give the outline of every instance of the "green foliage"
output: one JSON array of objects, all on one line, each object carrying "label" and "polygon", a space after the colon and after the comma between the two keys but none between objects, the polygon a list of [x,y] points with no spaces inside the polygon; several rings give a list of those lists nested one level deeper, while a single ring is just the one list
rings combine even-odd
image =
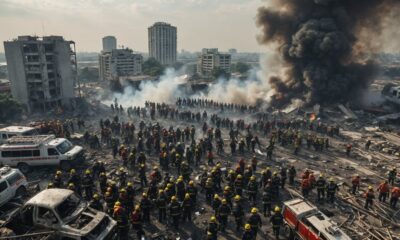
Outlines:
[{"label": "green foliage", "polygon": [[0,94],[0,120],[3,121],[11,119],[15,119],[20,117],[22,112],[22,105],[18,102],[12,98],[13,97],[9,94]]},{"label": "green foliage", "polygon": [[164,70],[164,66],[163,66],[154,58],[149,58],[144,62],[142,67],[143,71],[144,74],[152,76],[158,76],[163,74]]},{"label": "green foliage", "polygon": [[249,64],[243,62],[239,62],[233,65],[235,66],[233,67],[234,71],[235,71],[239,72],[243,74],[243,73],[247,73],[250,69],[251,68]]},{"label": "green foliage", "polygon": [[92,68],[86,67],[81,69],[80,69],[78,74],[78,78],[83,82],[91,82],[98,81],[99,79],[99,73],[97,68]]},{"label": "green foliage", "polygon": [[212,76],[217,79],[220,78],[229,79],[230,77],[230,73],[228,73],[223,69],[219,67],[215,67],[212,71]]}]

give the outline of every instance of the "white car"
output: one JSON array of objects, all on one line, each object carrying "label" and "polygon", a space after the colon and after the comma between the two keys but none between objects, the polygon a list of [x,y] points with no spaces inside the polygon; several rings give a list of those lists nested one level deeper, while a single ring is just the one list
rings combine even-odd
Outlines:
[{"label": "white car", "polygon": [[8,167],[10,166],[7,166],[0,168],[0,206],[1,206],[8,202],[13,198],[17,196],[22,196],[26,194],[28,183],[25,177],[20,171],[20,170],[13,168]]}]

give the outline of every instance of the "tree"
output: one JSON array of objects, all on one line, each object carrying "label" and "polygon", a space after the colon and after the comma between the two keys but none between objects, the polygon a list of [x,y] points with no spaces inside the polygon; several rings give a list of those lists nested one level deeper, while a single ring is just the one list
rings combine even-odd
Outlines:
[{"label": "tree", "polygon": [[212,73],[211,73],[213,77],[217,79],[220,78],[229,79],[230,77],[230,73],[228,73],[223,69],[219,67],[215,67],[214,69],[213,67]]},{"label": "tree", "polygon": [[0,94],[0,121],[2,121],[19,118],[21,116],[22,110],[23,109],[21,104],[14,99],[12,97],[10,94]]},{"label": "tree", "polygon": [[142,66],[143,72],[144,74],[152,76],[157,76],[162,75],[162,74],[164,71],[164,66],[163,66],[154,58],[149,58],[144,62]]},{"label": "tree", "polygon": [[234,70],[243,74],[243,73],[247,73],[250,69],[250,65],[246,63],[242,62],[237,62],[234,66]]}]

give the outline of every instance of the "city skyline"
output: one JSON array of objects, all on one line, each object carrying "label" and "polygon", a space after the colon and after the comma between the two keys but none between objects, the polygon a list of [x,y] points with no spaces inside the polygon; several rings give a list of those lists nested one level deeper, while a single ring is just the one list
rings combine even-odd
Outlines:
[{"label": "city skyline", "polygon": [[[20,35],[60,35],[75,41],[79,52],[99,52],[102,48],[101,38],[110,34],[118,39],[118,46],[129,47],[136,51],[148,52],[147,28],[158,21],[170,23],[178,28],[178,53],[183,49],[194,52],[206,47],[210,48],[217,47],[224,51],[233,48],[246,52],[261,52],[264,48],[258,44],[256,38],[259,31],[255,24],[256,9],[262,5],[262,0],[123,0],[119,1],[113,0],[96,1],[92,0],[83,1],[75,0],[71,1],[61,0],[57,1],[43,0],[1,0],[0,5],[0,21],[7,23],[2,25],[0,33],[1,41],[11,40]],[[4,46],[0,46],[0,52],[4,52]]]}]

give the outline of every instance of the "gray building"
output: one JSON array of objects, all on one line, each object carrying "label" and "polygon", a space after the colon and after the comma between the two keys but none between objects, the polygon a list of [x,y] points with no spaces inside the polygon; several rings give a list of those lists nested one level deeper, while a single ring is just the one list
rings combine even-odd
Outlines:
[{"label": "gray building", "polygon": [[35,36],[19,36],[18,39],[4,42],[4,46],[7,64],[8,74],[11,85],[12,96],[18,101],[26,106],[28,111],[31,112],[37,109],[45,110],[48,108],[71,105],[71,101],[74,97],[74,84],[76,80],[76,62],[75,43],[72,41],[66,41],[60,36],[48,36],[40,38]]},{"label": "gray building", "polygon": [[110,51],[117,48],[117,39],[113,36],[106,36],[102,38],[103,50],[104,51]]},{"label": "gray building", "polygon": [[156,22],[155,24],[148,28],[148,37],[149,53],[149,57],[153,57],[163,65],[171,65],[175,63],[177,58],[177,28],[167,23],[161,22]]},{"label": "gray building", "polygon": [[131,49],[125,48],[127,49],[114,49],[110,51],[103,51],[99,56],[99,72],[100,80],[104,81],[105,80],[114,80],[119,77],[126,76],[134,76],[142,74],[142,70],[143,58],[141,54],[134,53]]},{"label": "gray building", "polygon": [[231,71],[231,55],[226,53],[220,53],[217,48],[213,48],[209,49],[203,48],[201,54],[198,59],[197,66],[197,72],[200,76],[204,76],[207,77],[211,76],[213,69],[218,67],[224,70],[228,73],[232,72]]}]

